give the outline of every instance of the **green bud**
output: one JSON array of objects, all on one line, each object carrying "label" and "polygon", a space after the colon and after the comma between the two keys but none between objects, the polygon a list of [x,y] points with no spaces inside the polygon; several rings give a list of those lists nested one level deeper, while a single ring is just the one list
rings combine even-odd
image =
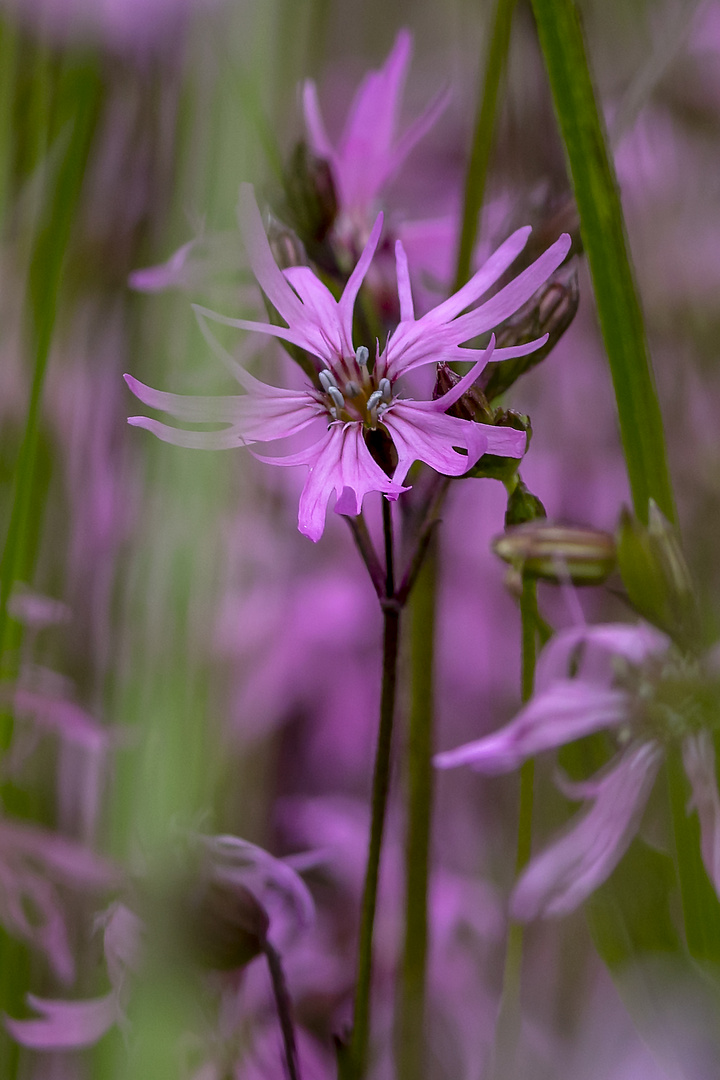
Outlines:
[{"label": "green bud", "polygon": [[618,557],[620,573],[630,601],[641,616],[666,633],[683,649],[694,649],[699,642],[700,632],[697,598],[690,572],[683,555],[677,531],[661,512],[654,501],[650,500],[648,526],[644,525],[624,510],[621,517],[618,533]]},{"label": "green bud", "polygon": [[509,528],[493,541],[493,550],[504,561],[523,574],[560,584],[569,581],[576,585],[597,585],[603,583],[615,568],[616,558],[615,542],[611,534],[595,529],[554,524],[541,517]]},{"label": "green bud", "polygon": [[540,499],[529,490],[523,480],[517,475],[508,496],[507,506],[504,521],[506,529],[539,519],[544,519],[548,516]]},{"label": "green bud", "polygon": [[[520,459],[488,454],[484,454],[478,461],[464,476],[472,478],[490,478],[500,480],[510,491],[516,482],[517,473],[520,463]],[[494,409],[490,411],[489,421],[483,420],[499,427],[510,427],[527,433],[527,447],[532,437],[532,426],[528,416],[511,410]]]}]

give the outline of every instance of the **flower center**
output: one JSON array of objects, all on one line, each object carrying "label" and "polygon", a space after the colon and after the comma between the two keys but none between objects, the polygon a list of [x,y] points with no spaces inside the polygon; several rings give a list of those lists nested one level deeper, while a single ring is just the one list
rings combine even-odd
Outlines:
[{"label": "flower center", "polygon": [[385,377],[378,379],[368,369],[369,350],[364,346],[359,346],[353,359],[343,359],[333,369],[327,368],[320,372],[319,378],[328,411],[333,419],[347,423],[361,421],[367,428],[376,429],[379,419],[392,401],[392,387],[389,379]]},{"label": "flower center", "polygon": [[709,676],[696,661],[672,654],[660,660],[655,660],[634,671],[628,682],[633,684],[628,688],[635,692],[637,704],[637,721],[650,737],[666,743],[681,740],[686,736],[708,728],[717,729],[720,720],[717,705],[720,688],[717,677]]}]

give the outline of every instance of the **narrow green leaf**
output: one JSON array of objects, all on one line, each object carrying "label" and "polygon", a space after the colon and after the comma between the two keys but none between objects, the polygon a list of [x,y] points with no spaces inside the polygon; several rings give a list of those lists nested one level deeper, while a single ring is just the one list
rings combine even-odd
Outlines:
[{"label": "narrow green leaf", "polygon": [[470,277],[472,254],[477,238],[479,216],[482,208],[492,145],[500,83],[506,64],[509,46],[512,18],[516,0],[497,0],[492,31],[489,42],[484,79],[481,88],[473,139],[465,184],[463,214],[458,249],[455,280],[453,291],[457,291]]},{"label": "narrow green leaf", "polygon": [[[100,96],[100,84],[94,68],[80,62],[71,66],[62,74],[56,92],[54,135],[63,148],[62,158],[47,192],[34,240],[28,276],[25,319],[25,339],[27,354],[33,370],[29,407],[15,474],[13,501],[0,568],[0,657],[9,644],[9,624],[7,606],[14,582],[28,577],[31,569],[32,538],[31,522],[38,519],[37,509],[38,461],[42,394],[55,321],[65,252],[80,193]],[[0,732],[0,745],[7,745],[9,729]]]},{"label": "narrow green leaf", "polygon": [[620,198],[586,55],[581,25],[574,0],[531,0],[570,170],[581,222],[581,234],[590,267],[600,324],[613,378],[623,444],[635,511],[640,520],[647,521],[649,499],[653,497],[670,521],[675,519],[674,504],[667,466],[662,422],[655,388],[641,310],[630,259]]}]

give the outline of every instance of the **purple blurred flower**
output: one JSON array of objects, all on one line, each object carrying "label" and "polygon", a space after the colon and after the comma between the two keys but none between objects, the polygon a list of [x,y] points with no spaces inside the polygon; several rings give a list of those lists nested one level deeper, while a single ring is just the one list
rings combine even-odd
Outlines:
[{"label": "purple blurred flower", "polygon": [[417,120],[397,139],[396,132],[401,100],[412,49],[412,35],[404,28],[397,35],[394,46],[382,68],[368,73],[355,94],[342,135],[336,148],[331,144],[322,118],[315,81],[307,79],[303,88],[303,107],[310,146],[317,156],[329,162],[338,200],[340,219],[338,232],[362,237],[361,246],[368,234],[380,191],[399,169],[407,156],[436,120],[447,105],[449,96],[447,91],[440,93]]},{"label": "purple blurred flower", "polygon": [[535,696],[506,727],[482,739],[437,756],[434,763],[441,769],[468,763],[477,771],[489,775],[511,771],[533,755],[607,728],[616,732],[621,749],[604,770],[579,784],[560,777],[557,783],[567,796],[591,804],[546,850],[533,859],[520,878],[510,899],[512,916],[522,921],[566,914],[581,904],[611,874],[636,833],[667,743],[679,740],[696,810],[700,821],[702,857],[710,879],[720,896],[720,803],[715,774],[715,756],[706,703],[716,697],[717,672],[713,673],[711,656],[698,664],[681,656],[666,636],[650,627],[607,624],[563,631],[546,646],[538,666]]},{"label": "purple blurred flower", "polygon": [[[123,903],[117,901],[96,922],[103,927],[105,961],[111,989],[107,994],[94,998],[70,1001],[44,999],[28,994],[27,1003],[39,1014],[37,1018],[22,1020],[5,1017],[5,1025],[13,1038],[23,1046],[46,1051],[79,1049],[94,1044],[115,1025],[124,1023],[133,979],[139,975],[144,961],[146,926],[138,915]],[[214,877],[229,886],[237,884],[253,894],[270,918],[270,935],[275,943],[289,944],[298,931],[306,929],[314,919],[314,902],[303,881],[290,865],[255,845],[230,835],[190,837],[192,843],[208,861]],[[89,854],[81,853],[72,845],[55,837],[43,839],[25,827],[25,833],[44,856],[51,870],[56,862],[74,882],[82,881],[86,888],[96,883],[91,875],[99,873]],[[237,972],[220,972],[222,986],[232,998],[236,993]],[[0,847],[5,826],[0,825]]]},{"label": "purple blurred flower", "polygon": [[[407,261],[401,242],[395,244],[401,322],[369,370],[369,349],[352,345],[353,306],[381,235],[382,218],[379,214],[368,241],[339,302],[308,267],[293,267],[281,273],[274,260],[250,185],[242,185],[240,216],[251,264],[262,289],[287,326],[228,318],[198,307],[201,327],[212,346],[224,354],[206,327],[205,317],[229,325],[275,336],[306,350],[315,360],[318,384],[299,391],[284,390],[261,383],[225,354],[247,394],[241,397],[195,398],[159,392],[126,375],[129,387],[144,403],[188,422],[224,422],[223,430],[186,432],[142,416],[129,418],[130,424],[148,429],[164,441],[187,447],[218,449],[294,436],[314,424],[322,433],[308,448],[282,458],[259,458],[282,466],[306,465],[310,470],[299,504],[299,530],[316,542],[322,535],[327,504],[333,490],[337,498],[335,513],[358,515],[365,493],[377,491],[394,500],[407,488],[402,486],[412,463],[419,459],[444,475],[462,476],[485,452],[512,457],[522,457],[526,435],[515,430],[474,423],[445,415],[448,408],[471,386],[491,356],[495,361],[526,354],[542,345],[545,337],[513,349],[462,349],[461,344],[492,329],[525,302],[564,259],[571,241],[564,235],[535,262],[484,304],[461,314],[500,278],[526,244],[530,229],[520,229],[505,242],[463,288],[421,318],[415,318]],[[417,367],[441,361],[474,361],[474,367],[452,390],[436,401],[415,401],[399,397],[396,380]],[[365,441],[367,432],[380,430],[390,436],[398,456],[392,478],[375,461]]]}]

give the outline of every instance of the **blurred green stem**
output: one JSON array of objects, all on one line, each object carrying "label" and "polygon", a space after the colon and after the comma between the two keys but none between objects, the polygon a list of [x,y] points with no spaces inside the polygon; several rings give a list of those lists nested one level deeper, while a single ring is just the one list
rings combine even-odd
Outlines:
[{"label": "blurred green stem", "polygon": [[483,203],[490,157],[492,149],[498,96],[502,75],[506,65],[509,47],[512,18],[516,0],[496,0],[493,25],[487,53],[484,77],[478,103],[476,120],[465,184],[463,214],[456,263],[456,271],[453,291],[457,291],[470,277],[473,251],[476,243],[479,225],[479,217]]},{"label": "blurred green stem", "polygon": [[[495,1037],[494,1055],[491,1073],[493,1080],[501,1080],[513,1074],[513,1062],[521,1031],[521,984],[524,930],[522,924],[510,921],[508,929],[502,993]],[[536,660],[536,637],[538,617],[535,580],[523,574],[522,597],[520,602],[522,647],[521,688],[523,702],[527,702],[532,695]],[[520,769],[520,791],[515,872],[516,879],[529,860],[531,847],[534,788],[534,760],[527,760]]]},{"label": "blurred green stem", "polygon": [[426,1067],[425,1024],[426,969],[428,942],[428,891],[433,793],[432,752],[433,748],[434,688],[433,668],[434,660],[437,569],[437,534],[433,529],[423,565],[416,582],[411,608],[411,695],[407,752],[407,831],[405,855],[405,935],[400,978],[397,1025],[395,1035],[397,1080],[422,1080]]},{"label": "blurred green stem", "polygon": [[[0,659],[9,646],[10,632],[7,605],[14,583],[30,575],[32,549],[30,531],[32,516],[39,508],[35,506],[39,427],[43,389],[55,322],[65,252],[80,194],[100,98],[100,83],[93,68],[82,67],[65,72],[58,87],[56,108],[61,130],[60,139],[65,137],[64,127],[68,128],[63,154],[51,188],[46,193],[46,204],[42,210],[33,247],[28,275],[25,320],[25,338],[33,372],[28,411],[16,469],[12,508],[0,569]],[[0,747],[7,747],[12,732],[9,717],[5,713],[0,734]]]},{"label": "blurred green stem", "polygon": [[382,498],[385,557],[385,595],[382,602],[383,616],[383,659],[380,718],[372,788],[371,821],[366,874],[361,913],[353,1026],[349,1054],[345,1059],[342,1075],[358,1080],[365,1075],[369,1043],[373,937],[380,863],[390,777],[391,748],[396,692],[400,610],[395,594],[394,551],[391,506],[387,499]]}]

